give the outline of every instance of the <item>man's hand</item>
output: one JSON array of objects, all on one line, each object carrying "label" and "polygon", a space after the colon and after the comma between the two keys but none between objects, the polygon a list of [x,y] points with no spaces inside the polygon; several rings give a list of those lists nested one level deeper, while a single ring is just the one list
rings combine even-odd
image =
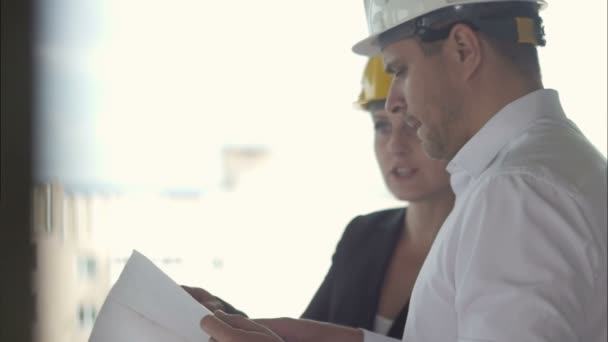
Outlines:
[{"label": "man's hand", "polygon": [[303,319],[280,318],[274,319],[256,319],[254,321],[268,328],[283,338],[287,342],[363,342],[363,332],[358,329],[327,323]]},{"label": "man's hand", "polygon": [[223,302],[205,290],[201,288],[195,287],[190,287],[182,285],[181,287],[188,293],[197,301],[208,309],[212,312],[219,310],[228,311]]},{"label": "man's hand", "polygon": [[224,301],[220,298],[213,295],[201,288],[195,287],[190,287],[182,285],[181,287],[188,293],[197,301],[204,306],[209,310],[213,312],[219,310],[231,314],[235,314],[247,317],[245,313],[235,308],[230,304]]},{"label": "man's hand", "polygon": [[216,311],[214,315],[205,316],[200,323],[202,329],[211,337],[210,341],[219,342],[286,342],[269,329],[261,325],[239,315],[230,315],[226,314],[221,311]]}]

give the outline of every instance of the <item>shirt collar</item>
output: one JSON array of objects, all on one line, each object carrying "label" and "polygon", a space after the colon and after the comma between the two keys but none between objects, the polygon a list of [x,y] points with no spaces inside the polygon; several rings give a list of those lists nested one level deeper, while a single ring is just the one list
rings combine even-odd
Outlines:
[{"label": "shirt collar", "polygon": [[498,154],[501,149],[539,118],[547,116],[561,117],[566,118],[559,100],[557,91],[549,89],[541,89],[528,94],[510,103],[498,112],[462,147],[448,164],[447,171],[451,174],[454,191],[458,193],[463,184],[463,179],[477,178],[490,164]]}]

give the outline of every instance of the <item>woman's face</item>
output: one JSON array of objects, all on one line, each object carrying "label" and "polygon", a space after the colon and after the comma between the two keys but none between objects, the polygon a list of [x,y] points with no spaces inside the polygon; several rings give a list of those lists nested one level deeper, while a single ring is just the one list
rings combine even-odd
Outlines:
[{"label": "woman's face", "polygon": [[386,184],[393,195],[399,199],[411,202],[420,201],[451,192],[448,174],[446,170],[447,162],[431,159],[425,154],[420,140],[417,136],[416,130],[405,123],[404,116],[398,113],[391,114],[384,110],[376,110],[371,112],[375,132],[374,144],[376,157]]}]

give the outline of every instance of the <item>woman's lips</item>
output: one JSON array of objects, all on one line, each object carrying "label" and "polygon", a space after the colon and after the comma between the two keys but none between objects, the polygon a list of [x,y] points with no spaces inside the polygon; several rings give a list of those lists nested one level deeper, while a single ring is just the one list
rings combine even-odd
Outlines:
[{"label": "woman's lips", "polygon": [[404,179],[411,178],[417,171],[417,169],[413,168],[401,167],[397,167],[393,169],[391,173],[394,177],[396,177],[400,179]]}]

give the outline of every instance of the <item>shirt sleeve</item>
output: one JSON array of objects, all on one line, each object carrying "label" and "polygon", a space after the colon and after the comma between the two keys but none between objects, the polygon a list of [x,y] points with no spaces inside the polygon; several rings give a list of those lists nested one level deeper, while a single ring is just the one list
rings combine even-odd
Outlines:
[{"label": "shirt sleeve", "polygon": [[527,175],[500,175],[478,187],[470,202],[476,204],[464,211],[464,217],[455,264],[456,309],[460,342],[477,341],[500,342],[523,341],[548,342],[583,342],[584,324],[598,273],[597,266],[594,262],[593,232],[576,195],[545,180]]},{"label": "shirt sleeve", "polygon": [[400,340],[392,338],[379,334],[375,333],[362,329],[361,329],[363,332],[364,338],[363,342],[397,342]]}]

